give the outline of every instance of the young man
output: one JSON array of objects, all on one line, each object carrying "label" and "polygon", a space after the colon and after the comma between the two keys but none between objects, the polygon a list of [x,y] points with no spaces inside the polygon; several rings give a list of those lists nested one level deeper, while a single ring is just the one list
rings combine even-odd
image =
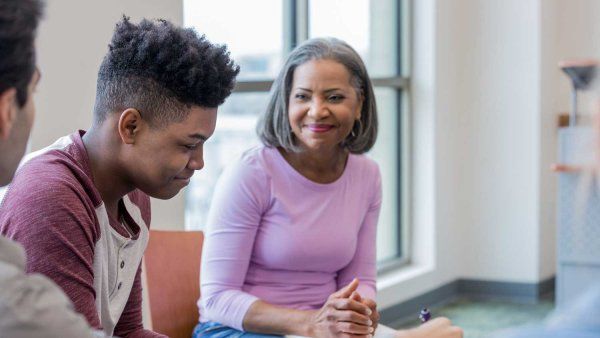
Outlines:
[{"label": "young man", "polygon": [[239,69],[230,58],[225,47],[213,45],[190,29],[179,28],[166,21],[142,21],[136,25],[125,17],[117,26],[99,72],[93,124],[87,132],[79,131],[59,139],[52,145],[27,157],[11,184],[0,209],[0,229],[3,234],[21,243],[28,251],[27,270],[47,275],[61,287],[73,302],[77,311],[84,315],[92,327],[101,328],[105,334],[123,337],[164,337],[142,328],[140,263],[147,243],[150,220],[150,196],[163,199],[171,198],[187,185],[194,171],[203,168],[203,144],[214,132],[218,107],[232,91]]},{"label": "young man", "polygon": [[[36,29],[43,10],[43,4],[37,0],[0,0],[0,186],[5,186],[10,182],[25,151],[34,116],[33,92],[40,78],[40,74],[36,67],[34,43]],[[71,302],[53,282],[44,276],[36,274],[25,275],[25,255],[21,246],[0,235],[0,337],[24,338],[33,337],[71,338],[92,337],[93,333],[82,315],[75,312]]]}]

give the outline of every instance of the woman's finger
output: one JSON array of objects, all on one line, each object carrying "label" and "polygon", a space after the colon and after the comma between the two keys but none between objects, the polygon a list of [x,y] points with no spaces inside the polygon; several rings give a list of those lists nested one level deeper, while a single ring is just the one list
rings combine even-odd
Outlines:
[{"label": "woman's finger", "polygon": [[349,299],[334,299],[330,301],[330,302],[333,307],[338,310],[349,310],[353,311],[369,316],[374,312],[370,308],[362,303]]}]

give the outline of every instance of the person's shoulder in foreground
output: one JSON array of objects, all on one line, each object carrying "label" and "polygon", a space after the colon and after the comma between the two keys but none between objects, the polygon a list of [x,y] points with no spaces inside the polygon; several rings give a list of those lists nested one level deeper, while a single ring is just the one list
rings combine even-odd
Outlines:
[{"label": "person's shoulder in foreground", "polygon": [[0,236],[0,336],[19,338],[40,337],[82,338],[94,336],[84,317],[73,310],[73,305],[56,284],[43,275],[37,274],[25,274],[25,255],[22,248],[18,244]]},{"label": "person's shoulder in foreground", "polygon": [[556,309],[544,322],[542,326],[531,326],[520,328],[516,328],[505,330],[493,335],[493,338],[596,338],[600,337],[600,285],[582,293],[579,298],[575,299],[568,305]]}]

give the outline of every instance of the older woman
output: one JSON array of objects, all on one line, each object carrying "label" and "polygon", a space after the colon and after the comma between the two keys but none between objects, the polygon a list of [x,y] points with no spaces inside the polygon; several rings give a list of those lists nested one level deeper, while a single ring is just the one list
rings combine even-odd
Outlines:
[{"label": "older woman", "polygon": [[[374,300],[376,292],[376,226],[381,203],[381,180],[378,165],[364,154],[375,144],[377,132],[377,115],[373,89],[364,64],[356,52],[348,44],[336,39],[313,39],[302,44],[291,53],[273,86],[269,105],[258,126],[258,134],[264,146],[247,151],[238,162],[224,173],[217,186],[209,217],[201,276],[200,322],[193,337],[261,337],[289,335],[320,337],[368,337],[374,334],[379,318]],[[460,329],[450,326],[448,319],[438,319],[408,332],[381,328],[376,330],[398,337],[461,337]]]}]

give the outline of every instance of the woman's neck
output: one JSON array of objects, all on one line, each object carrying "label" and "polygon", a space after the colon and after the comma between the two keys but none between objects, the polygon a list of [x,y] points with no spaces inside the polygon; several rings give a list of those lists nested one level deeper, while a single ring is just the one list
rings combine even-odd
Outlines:
[{"label": "woman's neck", "polygon": [[348,156],[348,151],[340,147],[336,147],[328,151],[311,151],[289,152],[281,148],[277,148],[286,161],[297,171],[303,176],[312,181],[323,184],[335,182],[343,174],[346,164]]}]

